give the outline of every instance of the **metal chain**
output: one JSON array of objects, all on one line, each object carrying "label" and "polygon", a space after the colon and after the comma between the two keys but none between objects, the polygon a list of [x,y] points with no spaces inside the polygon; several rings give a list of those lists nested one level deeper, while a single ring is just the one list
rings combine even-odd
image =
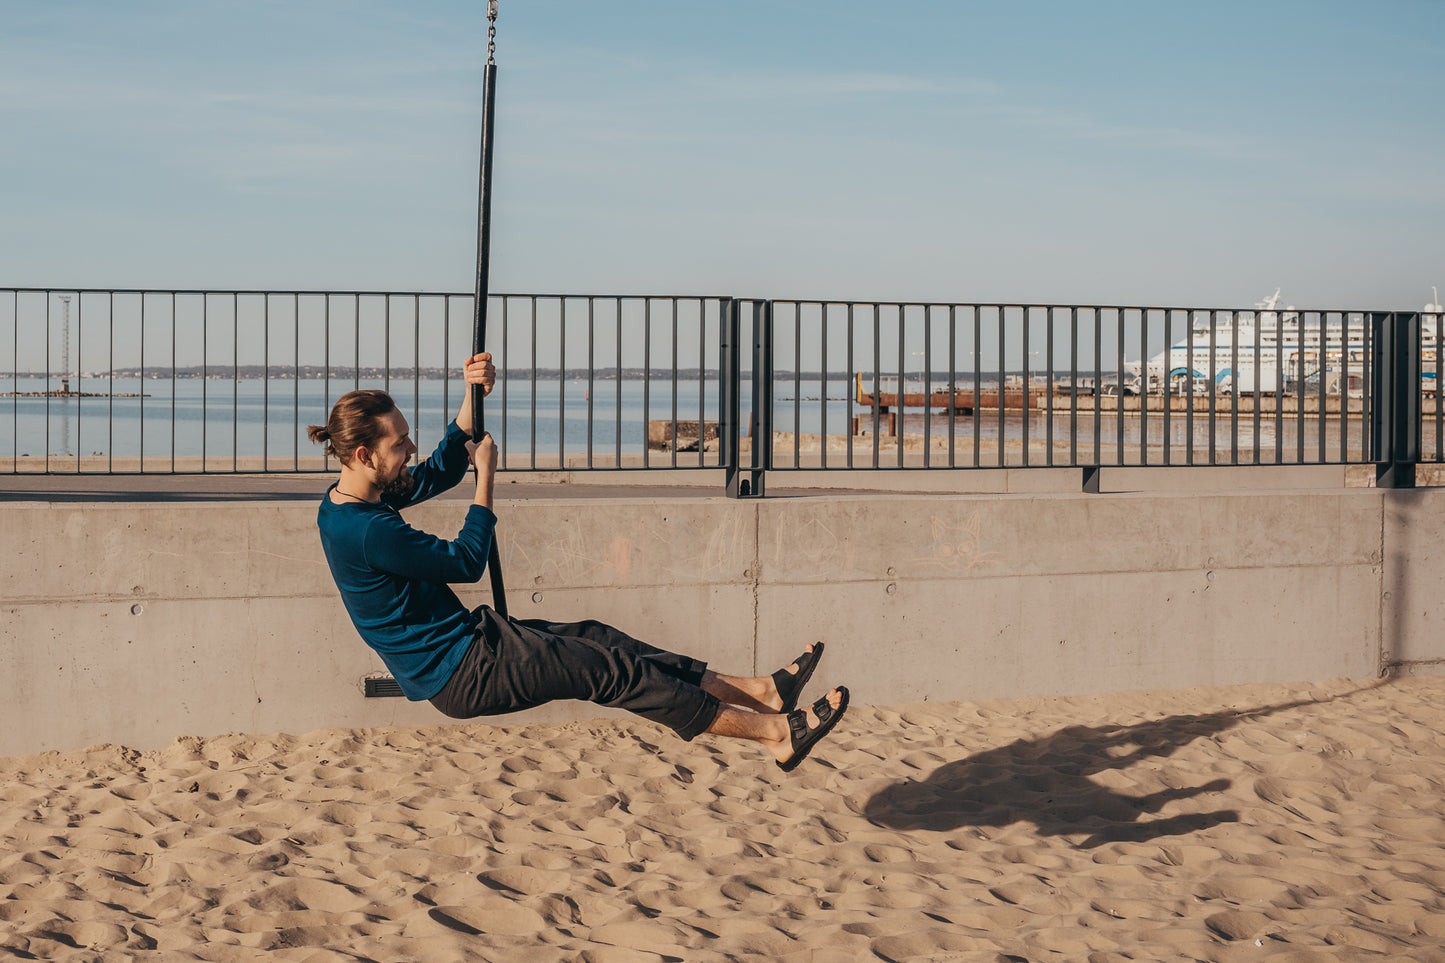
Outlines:
[{"label": "metal chain", "polygon": [[487,61],[489,65],[494,64],[495,44],[495,38],[496,32],[495,23],[498,12],[498,0],[488,0],[488,7],[487,14],[489,23],[488,28],[488,36]]}]

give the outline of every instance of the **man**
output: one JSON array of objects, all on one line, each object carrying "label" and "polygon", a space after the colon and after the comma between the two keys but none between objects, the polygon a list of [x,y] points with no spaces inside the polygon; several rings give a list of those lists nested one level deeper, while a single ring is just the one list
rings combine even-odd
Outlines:
[{"label": "man", "polygon": [[[463,366],[466,389],[457,415],[429,459],[413,471],[407,466],[416,452],[405,417],[384,391],[351,391],[336,402],[325,426],[309,426],[308,436],[340,461],[340,473],[318,508],[318,525],[330,569],[358,633],[381,657],[409,700],[428,700],[448,717],[467,718],[516,711],[559,699],[583,699],[628,710],[670,728],[687,741],[704,732],[762,743],[783,770],[793,770],[842,717],[849,701],[846,687],[836,687],[806,710],[794,708],[824,649],[813,643],[793,664],[766,677],[730,677],[713,672],[702,662],[655,648],[600,622],[561,623],[503,618],[486,605],[469,611],[449,585],[479,581],[487,562],[496,523],[492,502],[498,449],[488,433],[473,444],[470,385],[490,393],[496,374],[489,353],[469,357]],[[476,493],[458,535],[449,542],[410,527],[399,511],[458,485],[469,467],[475,467]]]}]

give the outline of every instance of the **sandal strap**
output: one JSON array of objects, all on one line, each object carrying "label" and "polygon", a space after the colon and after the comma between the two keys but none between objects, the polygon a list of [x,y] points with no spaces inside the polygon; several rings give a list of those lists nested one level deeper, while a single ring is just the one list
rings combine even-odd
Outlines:
[{"label": "sandal strap", "polygon": [[819,722],[820,725],[826,724],[834,715],[836,711],[828,701],[826,696],[820,698],[813,704],[812,709]]}]

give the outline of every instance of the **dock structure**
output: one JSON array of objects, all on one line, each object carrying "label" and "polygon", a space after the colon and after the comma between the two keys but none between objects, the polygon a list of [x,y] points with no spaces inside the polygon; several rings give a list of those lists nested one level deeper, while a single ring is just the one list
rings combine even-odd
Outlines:
[{"label": "dock structure", "polygon": [[[945,387],[929,392],[903,392],[865,391],[863,383],[863,373],[855,374],[855,401],[859,406],[876,410],[876,421],[880,432],[889,435],[896,434],[899,410],[911,408],[947,411],[960,415],[971,416],[982,410],[1011,409],[1025,411],[1031,409],[1042,392],[1022,389],[998,388],[981,389],[977,387],[949,389]],[[852,434],[857,435],[874,423],[874,415],[859,415],[852,418]]]}]

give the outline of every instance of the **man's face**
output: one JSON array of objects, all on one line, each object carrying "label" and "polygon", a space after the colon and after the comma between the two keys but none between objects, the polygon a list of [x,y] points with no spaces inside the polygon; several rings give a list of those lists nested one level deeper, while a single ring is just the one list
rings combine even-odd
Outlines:
[{"label": "man's face", "polygon": [[403,495],[410,492],[413,482],[407,463],[418,450],[410,438],[408,422],[398,409],[379,418],[383,433],[372,453],[372,466],[376,474],[376,484],[381,488],[384,495]]}]

